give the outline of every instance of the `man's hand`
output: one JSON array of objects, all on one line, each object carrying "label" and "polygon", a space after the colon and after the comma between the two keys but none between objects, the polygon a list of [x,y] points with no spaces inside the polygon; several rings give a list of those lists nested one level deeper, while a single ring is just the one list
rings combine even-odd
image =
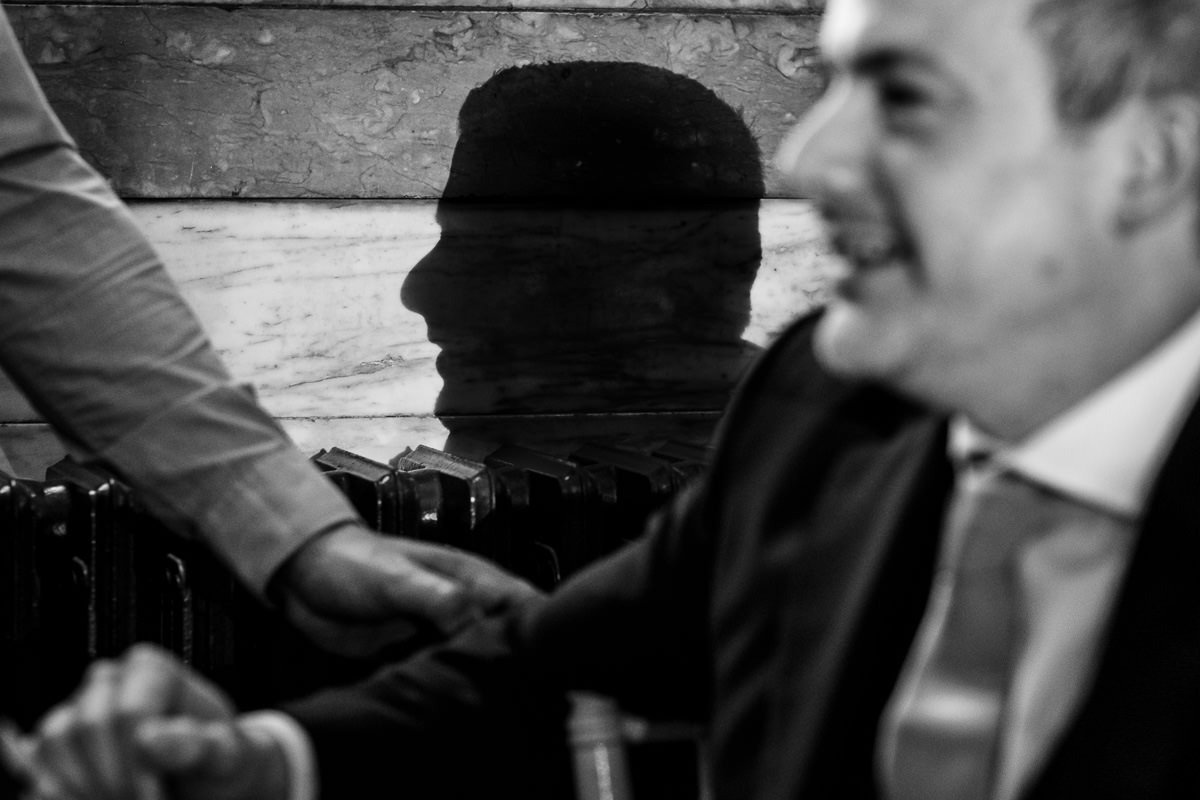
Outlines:
[{"label": "man's hand", "polygon": [[407,539],[381,536],[358,525],[346,525],[314,538],[284,563],[272,581],[272,589],[288,619],[312,640],[330,651],[350,656],[368,656],[393,643],[403,643],[420,632],[450,635],[481,616],[539,594],[538,590],[487,561],[461,551]]},{"label": "man's hand", "polygon": [[287,767],[284,755],[270,738],[238,724],[234,709],[221,692],[163,651],[148,645],[136,645],[121,660],[95,662],[74,698],[50,711],[39,726],[29,765],[32,793],[41,800],[160,800],[166,796],[163,785],[170,783],[173,798],[181,800],[271,800],[287,797]]}]

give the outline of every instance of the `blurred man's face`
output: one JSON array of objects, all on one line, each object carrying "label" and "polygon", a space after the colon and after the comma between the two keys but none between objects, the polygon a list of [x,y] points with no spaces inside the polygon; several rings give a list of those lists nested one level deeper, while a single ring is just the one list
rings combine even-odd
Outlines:
[{"label": "blurred man's face", "polygon": [[1078,347],[1124,289],[1111,255],[1115,141],[1102,124],[1086,135],[1070,132],[1056,116],[1051,65],[1028,23],[1032,0],[831,0],[822,32],[823,50],[833,73],[828,93],[782,144],[778,164],[825,213],[836,257],[829,308],[818,332],[818,354],[834,371],[879,379],[940,405],[960,408],[985,390],[1003,391],[1027,371],[1053,373],[1053,362]]}]

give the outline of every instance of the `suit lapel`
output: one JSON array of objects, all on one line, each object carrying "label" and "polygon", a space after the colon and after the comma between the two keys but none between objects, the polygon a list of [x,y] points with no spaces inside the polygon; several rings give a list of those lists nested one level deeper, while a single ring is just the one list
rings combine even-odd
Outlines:
[{"label": "suit lapel", "polygon": [[776,678],[777,698],[773,741],[788,743],[768,774],[788,775],[783,785],[802,787],[805,799],[873,797],[873,760],[876,723],[907,652],[927,600],[943,510],[952,478],[945,454],[945,424],[940,420],[925,417],[883,438],[867,437],[831,465],[831,476],[800,537],[788,610],[782,615],[778,643],[785,649]]},{"label": "suit lapel", "polygon": [[[1029,798],[1087,797],[1114,798],[1196,796],[1198,770],[1193,763],[1200,749],[1200,578],[1200,406],[1193,409],[1156,482],[1114,613],[1093,686],[1081,710],[1033,788]],[[1194,782],[1186,787],[1178,782],[1185,779]]]}]

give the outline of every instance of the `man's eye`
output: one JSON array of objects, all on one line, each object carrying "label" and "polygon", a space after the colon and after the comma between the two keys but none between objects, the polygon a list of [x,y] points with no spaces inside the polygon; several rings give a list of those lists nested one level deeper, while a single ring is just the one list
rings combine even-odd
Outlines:
[{"label": "man's eye", "polygon": [[887,82],[880,85],[878,90],[880,109],[886,124],[895,129],[916,129],[929,121],[929,116],[934,110],[935,104],[933,96],[919,85],[903,82]]},{"label": "man's eye", "polygon": [[901,110],[912,109],[924,105],[929,99],[926,93],[915,85],[900,83],[885,83],[880,88],[880,98],[883,105],[887,108],[892,108]]}]

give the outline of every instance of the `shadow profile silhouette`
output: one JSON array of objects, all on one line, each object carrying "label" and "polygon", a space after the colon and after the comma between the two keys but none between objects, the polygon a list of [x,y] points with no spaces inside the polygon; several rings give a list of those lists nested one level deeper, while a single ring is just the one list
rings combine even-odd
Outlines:
[{"label": "shadow profile silhouette", "polygon": [[[450,433],[449,450],[458,435],[498,442],[529,434],[527,415],[559,415],[557,436],[588,435],[620,418],[669,420],[671,413],[719,412],[757,347],[741,339],[750,317],[750,291],[762,256],[757,215],[764,184],[757,144],[739,114],[698,82],[662,69],[636,63],[572,62],[514,67],[502,71],[469,93],[459,115],[459,138],[437,214],[440,242],[412,270],[400,291],[404,306],[424,316],[430,340],[441,348],[437,366],[443,385],[434,410]],[[717,414],[710,413],[702,425],[705,436]]]}]

